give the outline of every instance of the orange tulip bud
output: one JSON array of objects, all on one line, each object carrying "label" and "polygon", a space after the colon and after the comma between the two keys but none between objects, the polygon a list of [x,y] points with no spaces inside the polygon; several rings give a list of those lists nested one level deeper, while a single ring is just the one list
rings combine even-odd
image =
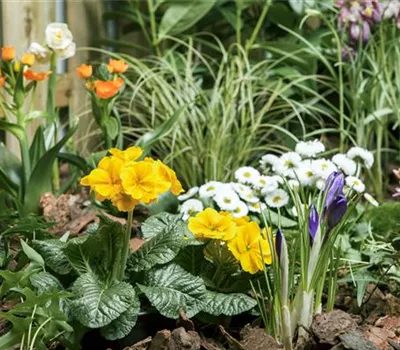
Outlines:
[{"label": "orange tulip bud", "polygon": [[2,76],[4,77],[0,77],[0,87],[4,86],[5,82],[7,78],[6,76]]},{"label": "orange tulip bud", "polygon": [[117,88],[120,89],[124,84],[125,83],[123,79],[119,77],[117,78],[112,81]]},{"label": "orange tulip bud", "polygon": [[92,66],[91,65],[83,64],[76,68],[78,76],[83,79],[87,79],[92,76],[93,72]]},{"label": "orange tulip bud", "polygon": [[117,85],[112,81],[105,81],[97,80],[94,82],[95,86],[95,91],[98,97],[105,99],[111,98],[117,94],[120,88],[121,87]]},{"label": "orange tulip bud", "polygon": [[16,54],[15,49],[13,46],[5,46],[1,48],[2,58],[3,61],[10,61],[14,59]]},{"label": "orange tulip bud", "polygon": [[21,59],[21,63],[28,66],[32,66],[34,64],[35,60],[35,56],[33,54],[27,53],[23,55]]},{"label": "orange tulip bud", "polygon": [[27,80],[38,81],[42,81],[48,77],[52,74],[52,71],[44,72],[35,72],[31,70],[26,70],[24,73],[24,75]]},{"label": "orange tulip bud", "polygon": [[117,60],[111,59],[110,58],[109,63],[107,66],[110,73],[124,73],[129,67],[129,65],[124,62],[126,61],[122,60]]}]

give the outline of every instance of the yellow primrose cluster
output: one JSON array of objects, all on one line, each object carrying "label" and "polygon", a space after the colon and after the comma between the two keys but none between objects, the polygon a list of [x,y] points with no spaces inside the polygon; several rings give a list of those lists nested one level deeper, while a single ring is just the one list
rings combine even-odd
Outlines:
[{"label": "yellow primrose cluster", "polygon": [[95,194],[97,199],[101,201],[106,200],[110,200],[119,211],[132,211],[138,203],[149,204],[157,201],[159,195],[169,190],[174,194],[177,195],[183,191],[182,187],[176,176],[175,172],[159,160],[148,158],[138,161],[143,152],[141,148],[137,147],[131,147],[124,151],[114,148],[109,150],[111,156],[107,156],[100,161],[97,168],[91,171],[90,174],[81,179],[81,185],[90,187]]},{"label": "yellow primrose cluster", "polygon": [[249,217],[233,218],[231,214],[226,212],[218,212],[214,209],[208,208],[199,213],[194,217],[189,218],[188,228],[197,238],[208,239],[216,239],[226,241],[228,248],[236,259],[240,262],[242,269],[247,272],[254,274],[264,269],[264,264],[271,264],[272,259],[270,246],[266,236],[266,230],[263,231],[264,237],[259,226],[256,222],[250,222]]}]

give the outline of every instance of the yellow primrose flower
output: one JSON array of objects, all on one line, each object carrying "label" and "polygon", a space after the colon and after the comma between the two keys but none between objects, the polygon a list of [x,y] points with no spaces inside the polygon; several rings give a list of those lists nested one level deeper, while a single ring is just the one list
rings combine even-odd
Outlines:
[{"label": "yellow primrose flower", "polygon": [[134,161],[141,157],[142,153],[143,153],[142,149],[138,147],[131,147],[123,151],[116,148],[110,148],[109,153],[118,158],[126,162]]},{"label": "yellow primrose flower", "polygon": [[126,212],[131,211],[133,210],[135,206],[139,203],[139,201],[132,198],[131,196],[121,192],[117,194],[111,198],[112,204],[120,211]]},{"label": "yellow primrose flower", "polygon": [[259,225],[255,222],[251,222],[237,228],[237,233],[234,239],[228,242],[228,248],[240,263],[244,271],[254,274],[264,269],[264,264],[271,264],[271,250],[268,241],[262,238]]},{"label": "yellow primrose flower", "polygon": [[144,161],[137,162],[134,162],[126,166],[121,172],[121,176],[123,188],[127,194],[131,195],[135,199],[143,203],[148,204],[157,200],[158,196],[159,195],[165,192],[170,188],[171,184],[165,181],[158,172],[158,168],[155,163]]},{"label": "yellow primrose flower", "polygon": [[232,219],[229,215],[224,215],[219,213],[214,209],[208,208],[193,217],[189,218],[189,222],[188,227],[191,232],[198,238],[206,238],[215,239],[228,240],[232,239],[235,235],[236,231],[236,226]]},{"label": "yellow primrose flower", "polygon": [[98,200],[110,199],[114,196],[122,192],[122,187],[120,175],[121,170],[124,164],[123,161],[118,158],[114,157],[105,157],[100,161],[98,166],[96,169],[92,170],[90,174],[85,177],[81,179],[81,185],[86,186],[90,186],[92,190],[96,193]]}]

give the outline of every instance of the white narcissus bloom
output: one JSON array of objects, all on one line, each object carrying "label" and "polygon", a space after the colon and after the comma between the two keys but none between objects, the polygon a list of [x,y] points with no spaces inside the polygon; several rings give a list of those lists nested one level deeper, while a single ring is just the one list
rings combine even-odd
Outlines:
[{"label": "white narcissus bloom", "polygon": [[203,185],[199,188],[199,194],[200,198],[209,198],[214,196],[218,189],[219,188],[220,188],[222,184],[219,182],[215,181],[211,181]]},{"label": "white narcissus bloom", "polygon": [[289,197],[287,193],[283,190],[282,189],[278,189],[266,195],[265,200],[268,206],[274,208],[279,208],[284,206],[288,203],[289,199]]},{"label": "white narcissus bloom", "polygon": [[356,162],[358,162],[364,164],[367,168],[371,168],[374,162],[374,158],[373,154],[369,151],[363,148],[359,147],[352,147],[347,153],[347,157],[354,160]]},{"label": "white narcissus bloom", "polygon": [[234,209],[231,210],[232,215],[235,219],[236,218],[242,217],[247,215],[249,210],[247,206],[244,202],[240,201],[236,204],[236,205]]},{"label": "white narcissus bloom", "polygon": [[300,155],[298,153],[294,152],[287,152],[280,157],[278,162],[275,164],[274,169],[278,175],[287,176],[294,178],[295,178],[295,172],[298,168],[300,165],[302,160]]},{"label": "white narcissus bloom", "polygon": [[180,212],[183,214],[183,220],[185,220],[185,221],[192,215],[202,211],[204,207],[202,202],[196,199],[190,199],[181,204]]},{"label": "white narcissus bloom", "polygon": [[326,180],[334,171],[338,171],[336,166],[332,161],[324,159],[318,159],[312,162],[312,169],[316,176]]},{"label": "white narcissus bloom", "polygon": [[185,193],[177,197],[178,200],[180,201],[184,201],[190,198],[191,198],[198,193],[199,189],[199,187],[192,187]]},{"label": "white narcissus bloom", "polygon": [[349,176],[345,178],[345,181],[346,185],[354,190],[359,193],[363,193],[365,190],[365,186],[363,182],[358,178],[353,176]]},{"label": "white narcissus bloom", "polygon": [[247,167],[242,167],[236,170],[235,175],[235,179],[239,181],[241,183],[251,184],[255,182],[258,178],[260,175],[259,171],[252,167],[249,167],[245,166]]},{"label": "white narcissus bloom", "polygon": [[214,197],[214,200],[218,206],[221,210],[226,210],[230,211],[236,208],[236,207],[240,201],[240,199],[238,195],[232,190],[222,188],[218,190],[217,191]]},{"label": "white narcissus bloom", "polygon": [[49,61],[51,52],[45,47],[38,43],[34,42],[32,43],[31,43],[27,51],[35,56],[36,60],[40,63],[46,63]]},{"label": "white narcissus bloom", "polygon": [[52,49],[57,50],[64,50],[73,42],[73,37],[71,32],[66,24],[62,23],[54,22],[55,23],[50,23],[47,27],[45,32],[47,45]]},{"label": "white narcissus bloom", "polygon": [[65,49],[55,50],[58,59],[67,59],[74,56],[76,51],[76,45],[73,41],[72,43],[68,45]]},{"label": "white narcissus bloom", "polygon": [[296,144],[295,148],[295,152],[303,156],[308,158],[312,158],[316,156],[316,155],[325,151],[325,147],[319,140],[315,139],[316,140],[308,141],[301,141]]},{"label": "white narcissus bloom", "polygon": [[353,160],[349,158],[344,154],[338,153],[340,154],[333,155],[332,160],[338,167],[340,169],[347,175],[351,176],[355,174],[357,169],[357,165]]}]

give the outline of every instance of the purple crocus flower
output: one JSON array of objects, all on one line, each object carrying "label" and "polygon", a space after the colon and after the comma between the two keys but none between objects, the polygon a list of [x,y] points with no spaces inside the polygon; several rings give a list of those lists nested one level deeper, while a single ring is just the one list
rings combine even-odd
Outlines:
[{"label": "purple crocus flower", "polygon": [[324,208],[325,212],[327,209],[332,203],[336,198],[338,195],[343,194],[343,188],[345,184],[344,174],[342,172],[338,172],[334,171],[335,172],[331,173],[326,181],[324,190],[327,194],[326,195],[326,199]]},{"label": "purple crocus flower", "polygon": [[311,240],[312,244],[313,243],[319,226],[319,216],[316,207],[312,203],[310,207],[309,218],[309,232]]},{"label": "purple crocus flower", "polygon": [[346,198],[343,194],[339,194],[327,209],[326,215],[328,224],[328,231],[331,231],[340,221],[346,212],[347,210],[347,202]]}]

